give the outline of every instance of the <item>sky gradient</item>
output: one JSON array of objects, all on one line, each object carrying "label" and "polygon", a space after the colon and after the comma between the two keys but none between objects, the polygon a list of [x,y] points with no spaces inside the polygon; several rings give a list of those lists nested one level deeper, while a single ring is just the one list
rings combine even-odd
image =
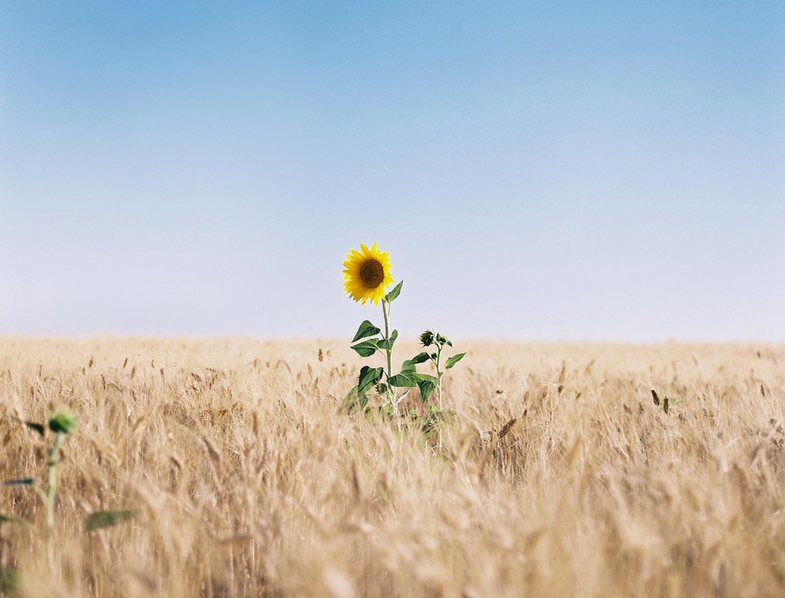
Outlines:
[{"label": "sky gradient", "polygon": [[288,336],[348,336],[363,318],[379,320],[380,310],[351,303],[341,289],[341,262],[349,248],[375,241],[391,252],[394,278],[406,280],[392,318],[403,336],[413,336],[425,327],[438,327],[454,337],[565,340],[785,340],[785,4],[778,2],[372,3],[266,2],[254,7],[227,2],[0,2],[0,334],[70,335],[149,334]]}]

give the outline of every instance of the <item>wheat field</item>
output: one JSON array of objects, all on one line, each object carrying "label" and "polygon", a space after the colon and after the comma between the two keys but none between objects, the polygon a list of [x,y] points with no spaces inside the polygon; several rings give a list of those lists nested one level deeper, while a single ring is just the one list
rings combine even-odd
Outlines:
[{"label": "wheat field", "polygon": [[[49,571],[40,533],[13,523],[0,523],[0,565],[20,571],[21,596],[783,596],[785,587],[785,345],[463,344],[469,355],[446,379],[443,399],[456,416],[438,435],[425,436],[419,429],[341,412],[339,406],[361,363],[342,342],[313,340],[263,341],[248,339],[122,339],[44,340],[0,338],[1,479],[45,475],[42,439],[18,420],[43,420],[57,405],[68,405],[80,416],[79,429],[66,442],[57,507],[57,551],[54,572]],[[0,487],[0,512],[42,521],[42,509],[28,488]],[[142,514],[124,525],[83,535],[81,526],[87,512],[115,508],[140,509]],[[396,346],[399,361],[417,351],[415,344]]]}]

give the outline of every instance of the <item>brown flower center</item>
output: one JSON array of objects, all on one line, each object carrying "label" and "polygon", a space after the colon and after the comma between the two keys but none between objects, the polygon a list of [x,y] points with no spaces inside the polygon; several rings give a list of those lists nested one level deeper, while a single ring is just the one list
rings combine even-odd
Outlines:
[{"label": "brown flower center", "polygon": [[382,264],[375,259],[367,259],[362,263],[360,270],[360,278],[364,286],[369,289],[375,289],[384,281],[384,269]]}]

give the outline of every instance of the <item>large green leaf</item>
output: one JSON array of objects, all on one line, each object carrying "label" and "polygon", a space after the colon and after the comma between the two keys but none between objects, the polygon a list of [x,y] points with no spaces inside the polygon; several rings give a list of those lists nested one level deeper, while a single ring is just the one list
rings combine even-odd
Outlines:
[{"label": "large green leaf", "polygon": [[398,337],[398,331],[394,329],[389,339],[383,339],[378,342],[378,348],[381,350],[392,350],[393,346],[395,342]]},{"label": "large green leaf", "polygon": [[380,329],[376,327],[369,321],[365,319],[360,325],[354,337],[351,342],[353,343],[364,338],[376,335],[380,332]]},{"label": "large green leaf", "polygon": [[388,293],[385,295],[384,300],[388,303],[390,303],[400,295],[401,289],[404,281],[401,281]]},{"label": "large green leaf", "polygon": [[417,374],[412,371],[403,371],[393,376],[388,379],[388,383],[392,386],[402,388],[413,387],[417,387]]},{"label": "large green leaf", "polygon": [[99,511],[91,514],[85,519],[84,526],[84,532],[88,533],[99,529],[112,527],[136,517],[141,512],[138,510],[120,510],[116,511]]},{"label": "large green leaf", "polygon": [[467,353],[460,353],[451,357],[447,360],[445,365],[446,369],[450,369],[460,361],[466,354]]},{"label": "large green leaf", "polygon": [[383,375],[383,368],[379,367],[375,368],[371,368],[365,365],[360,372],[357,389],[361,394],[365,394],[368,390],[379,382]]},{"label": "large green leaf", "polygon": [[425,362],[429,360],[430,358],[429,354],[425,352],[422,352],[410,359],[403,362],[402,367],[402,372],[411,372],[415,371],[417,365]]},{"label": "large green leaf", "polygon": [[427,402],[431,393],[435,390],[437,386],[437,382],[433,380],[427,379],[418,379],[417,385],[420,391],[423,402]]},{"label": "large green leaf", "polygon": [[418,381],[427,381],[431,382],[435,384],[438,384],[438,379],[434,376],[426,374],[418,373],[417,372],[416,377]]},{"label": "large green leaf", "polygon": [[369,357],[373,355],[377,350],[379,341],[373,339],[369,339],[350,347],[354,350],[362,357]]},{"label": "large green leaf", "polygon": [[403,371],[387,380],[391,386],[406,388],[419,386],[419,382],[428,382],[436,385],[439,381],[433,376],[432,376],[411,371]]}]

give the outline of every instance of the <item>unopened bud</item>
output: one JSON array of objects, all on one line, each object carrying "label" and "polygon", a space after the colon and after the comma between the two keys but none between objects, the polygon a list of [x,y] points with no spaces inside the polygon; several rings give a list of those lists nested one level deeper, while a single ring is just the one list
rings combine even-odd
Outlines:
[{"label": "unopened bud", "polygon": [[434,334],[429,330],[427,330],[421,334],[419,338],[423,346],[429,346],[433,344],[434,338]]},{"label": "unopened bud", "polygon": [[50,419],[48,423],[50,430],[57,433],[71,434],[76,430],[78,419],[78,417],[67,408],[60,408]]}]

